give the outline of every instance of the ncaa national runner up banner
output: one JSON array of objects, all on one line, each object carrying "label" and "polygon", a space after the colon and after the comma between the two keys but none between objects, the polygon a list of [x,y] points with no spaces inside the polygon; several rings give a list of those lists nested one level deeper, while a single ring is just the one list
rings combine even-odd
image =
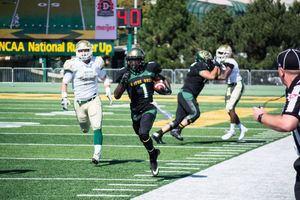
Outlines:
[{"label": "ncaa national runner up banner", "polygon": [[[33,40],[27,41],[29,40],[0,40],[0,55],[10,55],[14,54],[23,55],[48,55],[71,56],[75,55],[75,46],[78,41],[65,41],[59,40],[51,41]],[[113,41],[97,41],[89,40],[93,45],[93,51],[94,55],[109,56],[113,56],[114,52]]]}]

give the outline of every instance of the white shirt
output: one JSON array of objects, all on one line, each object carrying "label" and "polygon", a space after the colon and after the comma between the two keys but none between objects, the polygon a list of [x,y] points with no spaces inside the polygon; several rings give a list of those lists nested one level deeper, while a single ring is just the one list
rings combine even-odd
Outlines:
[{"label": "white shirt", "polygon": [[227,79],[227,84],[237,83],[237,82],[242,80],[242,77],[240,76],[238,63],[232,58],[226,58],[224,61],[224,63],[229,63],[233,65],[234,66],[228,78]]},{"label": "white shirt", "polygon": [[98,95],[98,78],[103,79],[104,79],[106,75],[106,71],[103,69],[104,63],[103,59],[102,58],[97,56],[98,57],[92,57],[92,58],[89,63],[85,63],[76,57],[66,61],[64,65],[64,69],[66,73],[64,75],[63,79],[63,83],[67,84],[71,82],[72,82],[72,87],[74,91],[75,99],[78,100],[86,100],[91,98],[96,95]]}]

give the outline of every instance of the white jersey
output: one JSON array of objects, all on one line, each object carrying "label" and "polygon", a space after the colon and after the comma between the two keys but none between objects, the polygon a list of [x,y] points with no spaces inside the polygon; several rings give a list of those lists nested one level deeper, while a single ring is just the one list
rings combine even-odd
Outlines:
[{"label": "white jersey", "polygon": [[106,71],[103,68],[104,62],[102,58],[97,56],[98,57],[92,57],[92,58],[89,63],[85,63],[76,57],[66,61],[64,65],[64,69],[65,73],[63,80],[63,82],[67,84],[71,82],[72,80],[72,86],[74,91],[75,99],[78,100],[86,100],[91,98],[96,95],[98,96],[98,78],[103,79],[104,79],[106,75]]},{"label": "white jersey", "polygon": [[237,82],[242,80],[242,77],[240,75],[238,63],[232,58],[226,58],[224,61],[224,63],[228,63],[233,65],[234,66],[228,78],[227,79],[227,84],[237,83]]}]

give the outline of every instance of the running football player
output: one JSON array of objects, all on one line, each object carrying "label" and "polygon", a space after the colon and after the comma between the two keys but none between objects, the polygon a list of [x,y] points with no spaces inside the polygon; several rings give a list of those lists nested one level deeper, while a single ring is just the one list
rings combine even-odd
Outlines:
[{"label": "running football player", "polygon": [[68,84],[72,82],[72,86],[74,91],[74,106],[77,118],[82,132],[85,133],[89,132],[90,126],[92,127],[94,135],[94,153],[92,157],[92,163],[97,165],[100,160],[103,140],[102,129],[102,106],[98,91],[98,79],[104,80],[104,85],[107,97],[111,102],[110,81],[104,69],[103,70],[104,62],[100,56],[94,57],[92,51],[92,45],[89,41],[81,40],[76,45],[76,57],[68,60],[64,63],[64,74],[61,86],[61,93],[62,99],[61,103],[63,110],[68,110],[69,101],[68,98]]},{"label": "running football player", "polygon": [[157,176],[159,172],[158,164],[157,159],[160,153],[160,150],[154,147],[153,142],[149,134],[156,117],[157,112],[157,108],[153,105],[154,83],[155,80],[159,79],[163,80],[165,85],[167,86],[163,94],[171,94],[170,84],[161,74],[160,76],[161,69],[160,65],[155,62],[144,62],[145,55],[144,51],[139,48],[132,48],[128,53],[126,57],[127,67],[120,69],[119,74],[117,80],[118,84],[114,92],[115,99],[120,99],[126,89],[130,100],[131,117],[133,128],[136,133],[146,149],[149,155],[150,165],[151,172],[153,176]]},{"label": "running football player", "polygon": [[220,69],[217,65],[216,67],[211,53],[205,50],[201,50],[196,53],[196,57],[195,62],[191,65],[184,82],[183,86],[177,95],[177,100],[178,104],[177,107],[175,120],[167,124],[160,129],[156,132],[152,134],[152,138],[158,143],[162,144],[164,143],[162,139],[163,136],[166,132],[171,131],[171,135],[180,141],[184,140],[181,134],[182,129],[192,123],[200,117],[199,105],[196,100],[198,96],[201,92],[208,80],[213,80],[217,78],[220,72]]}]

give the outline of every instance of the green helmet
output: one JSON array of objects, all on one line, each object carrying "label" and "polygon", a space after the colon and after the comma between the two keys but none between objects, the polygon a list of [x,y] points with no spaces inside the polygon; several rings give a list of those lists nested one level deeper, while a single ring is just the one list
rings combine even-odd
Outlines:
[{"label": "green helmet", "polygon": [[212,55],[209,51],[203,50],[201,50],[197,52],[195,57],[195,61],[198,62],[202,61],[206,63],[210,63],[213,59]]},{"label": "green helmet", "polygon": [[144,71],[144,62],[145,54],[143,50],[139,48],[132,48],[128,53],[126,57],[127,65],[131,71],[138,73]]}]

